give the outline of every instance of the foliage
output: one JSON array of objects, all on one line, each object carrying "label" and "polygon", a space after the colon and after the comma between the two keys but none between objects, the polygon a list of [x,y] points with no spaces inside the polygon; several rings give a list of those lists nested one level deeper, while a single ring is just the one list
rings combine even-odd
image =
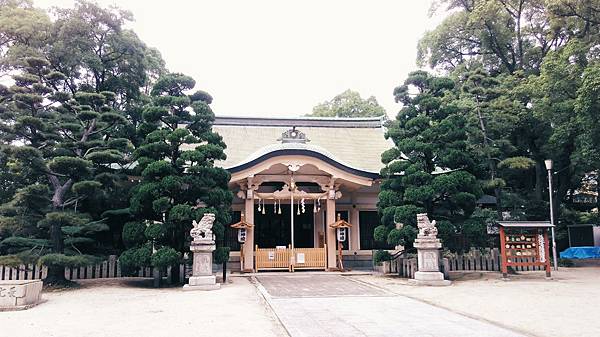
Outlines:
[{"label": "foliage", "polygon": [[388,251],[384,250],[378,250],[374,252],[373,260],[375,265],[380,265],[385,261],[390,261],[392,258],[391,254]]},{"label": "foliage", "polygon": [[[558,218],[557,232],[559,248],[565,244],[565,224],[587,216],[573,216],[575,209],[590,217],[597,215],[600,199],[594,204],[578,202],[575,196],[581,193],[594,196],[599,190],[600,155],[598,86],[598,45],[600,34],[600,3],[596,1],[553,0],[549,1],[526,0],[520,1],[477,0],[471,1],[443,0],[434,4],[433,11],[445,10],[447,14],[443,22],[423,36],[418,46],[418,63],[428,65],[448,76],[454,83],[454,88],[444,94],[442,106],[455,106],[453,114],[463,117],[467,141],[463,154],[474,163],[470,172],[476,177],[482,191],[495,197],[496,214],[473,220],[466,217],[458,222],[444,216],[437,218],[441,234],[461,237],[454,249],[466,249],[462,246],[486,244],[476,236],[483,235],[482,219],[548,220],[548,208],[553,207]],[[388,231],[379,230],[379,236],[394,233],[390,219],[405,223],[424,207],[408,208],[406,196],[388,192],[400,189],[399,177],[383,183],[381,205],[394,205],[394,211],[380,206],[382,221]],[[414,174],[401,162],[411,155],[398,148],[382,155],[386,167],[407,176]],[[412,103],[403,98],[421,98],[422,91],[409,91],[407,87],[398,87],[395,92],[396,99],[404,105],[400,117]],[[554,204],[549,206],[545,158],[554,161]],[[432,146],[426,136],[431,132],[423,128],[417,134],[424,137],[427,146]],[[427,82],[427,76],[420,75],[416,80],[420,83]],[[463,239],[471,243],[458,244]],[[428,96],[422,100],[430,104]]]},{"label": "foliage", "polygon": [[[213,228],[219,242],[223,237],[225,225],[230,222],[229,208],[231,203],[232,195],[228,189],[229,173],[223,169],[215,167],[215,161],[225,159],[224,151],[225,145],[220,136],[210,129],[215,116],[209,106],[212,98],[204,92],[197,92],[190,95],[185,94],[195,86],[195,81],[190,77],[180,74],[166,74],[158,79],[151,91],[153,101],[143,109],[143,128],[144,140],[134,152],[142,182],[134,188],[130,203],[131,213],[140,221],[148,223],[144,230],[145,241],[157,250],[151,257],[153,265],[164,267],[168,263],[175,264],[180,256],[189,250],[189,234],[193,220],[200,220],[206,212],[215,213],[216,219]],[[137,240],[131,240],[130,225],[123,233],[124,242],[142,244]],[[127,258],[132,254],[127,251],[123,253]]]},{"label": "foliage", "polygon": [[163,247],[159,249],[153,254],[152,253],[151,262],[152,266],[158,268],[162,269],[175,264],[180,261],[180,253],[174,249],[170,247]]},{"label": "foliage", "polygon": [[[28,1],[4,1],[0,7],[0,71],[13,78],[12,87],[0,86],[0,182],[15,193],[13,198],[0,195],[0,240],[15,236],[30,241],[23,249],[35,246],[36,240],[48,240],[54,257],[46,260],[50,265],[49,278],[65,279],[58,265],[88,254],[101,254],[112,243],[99,240],[109,228],[101,216],[107,209],[127,207],[127,188],[125,170],[135,138],[130,125],[140,122],[135,107],[140,105],[147,89],[165,69],[159,54],[142,43],[133,32],[123,27],[131,18],[130,13],[114,8],[107,9],[86,1],[78,1],[72,9],[54,8],[51,14],[36,8]],[[49,253],[45,247],[37,251],[40,256]],[[5,246],[7,250],[13,251],[18,248]]]},{"label": "foliage", "polygon": [[380,106],[374,96],[372,96],[367,99],[363,99],[357,91],[347,90],[336,96],[331,100],[319,104],[313,108],[313,112],[307,116],[322,117],[373,117],[384,116],[386,113],[384,108]]},{"label": "foliage", "polygon": [[135,276],[140,267],[147,267],[151,265],[152,248],[151,245],[146,244],[144,245],[126,250],[119,256],[119,261],[121,269],[123,275],[131,276]]},{"label": "foliage", "polygon": [[48,266],[59,267],[79,267],[91,265],[98,263],[100,260],[98,257],[89,255],[83,255],[69,256],[62,254],[51,253],[53,254],[47,254],[43,256],[39,260],[39,264]]},{"label": "foliage", "polygon": [[[454,103],[454,82],[447,78],[432,76],[422,71],[417,71],[410,74],[404,84],[394,90],[396,101],[405,104],[395,120],[389,123],[386,137],[391,138],[396,146],[382,155],[385,166],[381,173],[386,180],[382,183],[378,206],[383,227],[376,227],[376,238],[381,240],[387,231],[387,242],[394,244],[411,244],[414,239],[417,213],[427,213],[431,218],[445,221],[446,231],[439,231],[444,242],[453,241],[455,233],[460,233],[463,222],[470,218],[475,208],[475,202],[482,193],[474,173],[476,160],[468,154],[468,137],[465,130],[467,121]],[[417,91],[417,95],[410,95],[411,90]],[[396,229],[397,224],[404,224],[400,229]]]},{"label": "foliage", "polygon": [[146,226],[142,223],[136,221],[134,222],[127,222],[123,227],[122,238],[124,243],[126,247],[134,247],[139,245],[145,241],[145,237],[144,233],[146,228]]},{"label": "foliage", "polygon": [[214,263],[218,264],[222,264],[228,261],[229,259],[230,252],[230,248],[228,247],[218,247],[213,253],[213,259]]}]

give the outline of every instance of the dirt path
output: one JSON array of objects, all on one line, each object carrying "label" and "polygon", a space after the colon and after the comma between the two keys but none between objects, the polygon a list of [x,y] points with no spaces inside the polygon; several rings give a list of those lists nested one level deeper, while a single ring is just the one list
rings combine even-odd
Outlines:
[{"label": "dirt path", "polygon": [[286,332],[274,317],[255,287],[245,278],[230,278],[234,280],[217,291],[183,291],[179,288],[156,289],[141,287],[139,283],[134,286],[126,281],[113,280],[102,280],[86,281],[81,289],[67,291],[43,293],[46,302],[26,311],[0,313],[0,328],[2,336],[21,337],[54,336],[58,337],[133,336],[137,337],[166,336],[231,336],[238,335],[262,337],[267,336],[285,336]]},{"label": "dirt path", "polygon": [[408,285],[405,279],[377,276],[352,276],[357,280],[373,284],[393,292],[415,298],[463,314],[488,321],[535,336],[553,337],[576,336],[600,336],[600,319],[598,319],[598,308],[600,304],[600,268],[562,268],[557,272],[553,272],[553,280],[545,280],[543,272],[528,273],[516,276],[511,276],[509,281],[502,281],[500,273],[472,273],[461,277],[448,287],[420,287]]}]

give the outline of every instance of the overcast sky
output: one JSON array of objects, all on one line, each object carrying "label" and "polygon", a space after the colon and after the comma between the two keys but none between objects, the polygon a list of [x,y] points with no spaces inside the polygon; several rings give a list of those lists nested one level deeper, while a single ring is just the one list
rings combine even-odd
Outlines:
[{"label": "overcast sky", "polygon": [[[299,116],[311,112],[313,106],[347,89],[357,90],[364,97],[374,95],[392,117],[400,107],[393,101],[392,90],[401,83],[409,72],[416,69],[416,45],[423,33],[433,28],[440,21],[440,17],[429,18],[428,12],[432,0],[380,0],[372,1],[334,0],[318,0],[288,1],[284,0],[196,1],[171,0],[167,1],[99,0],[102,5],[117,5],[132,12],[135,20],[130,26],[146,44],[159,49],[170,71],[191,75],[197,82],[196,89],[206,90],[215,98],[212,107],[217,115],[252,116]],[[72,0],[35,0],[36,5],[42,7],[58,6],[65,7],[74,5]]]}]

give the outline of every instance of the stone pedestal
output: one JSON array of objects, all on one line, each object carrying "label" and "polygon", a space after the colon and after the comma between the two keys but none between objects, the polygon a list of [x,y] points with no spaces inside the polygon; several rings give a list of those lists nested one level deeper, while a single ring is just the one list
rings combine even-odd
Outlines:
[{"label": "stone pedestal", "polygon": [[36,305],[40,302],[41,298],[42,285],[43,285],[41,280],[13,280],[11,281],[0,281],[0,311],[19,310],[27,309]]},{"label": "stone pedestal", "polygon": [[211,230],[216,215],[207,212],[199,222],[193,221],[193,228],[190,232],[190,236],[194,239],[191,243],[190,248],[193,254],[193,264],[192,275],[189,279],[189,283],[183,286],[183,290],[214,290],[220,288],[220,284],[216,283],[216,278],[213,274],[212,267],[212,252],[216,249],[214,235]]},{"label": "stone pedestal", "polygon": [[213,274],[212,269],[212,253],[216,248],[213,239],[202,239],[198,240],[194,240],[189,248],[193,253],[193,262],[192,275],[189,279],[189,283],[184,286],[184,290],[214,290],[220,288],[220,284],[216,282],[216,278]]},{"label": "stone pedestal", "polygon": [[414,279],[410,280],[410,283],[416,285],[422,285],[441,286],[450,285],[452,281],[444,280],[444,276],[440,269],[439,263],[440,257],[440,249],[442,246],[440,240],[436,238],[417,238],[414,243],[414,246],[417,250],[417,254],[418,270],[415,274]]}]

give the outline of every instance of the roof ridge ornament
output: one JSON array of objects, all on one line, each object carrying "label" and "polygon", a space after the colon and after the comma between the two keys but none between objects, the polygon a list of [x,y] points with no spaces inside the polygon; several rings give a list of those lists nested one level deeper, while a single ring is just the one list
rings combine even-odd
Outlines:
[{"label": "roof ridge ornament", "polygon": [[307,138],[305,133],[296,129],[296,126],[292,126],[292,128],[287,130],[288,131],[283,132],[281,138],[277,139],[277,140],[282,142],[283,143],[305,143],[311,141]]}]

